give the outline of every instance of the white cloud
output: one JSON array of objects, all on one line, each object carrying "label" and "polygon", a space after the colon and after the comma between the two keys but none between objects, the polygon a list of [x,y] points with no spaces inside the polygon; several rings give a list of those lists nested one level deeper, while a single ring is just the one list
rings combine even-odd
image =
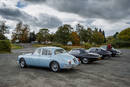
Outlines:
[{"label": "white cloud", "polygon": [[[105,30],[107,36],[110,35],[114,34],[115,32],[119,32],[123,29],[129,27],[130,25],[129,21],[130,17],[124,18],[123,13],[121,13],[120,16],[124,19],[119,19],[118,21],[114,21],[112,22],[108,21],[108,19],[113,20],[113,17],[118,19],[118,14],[117,17],[113,16],[115,14],[111,15],[111,11],[112,13],[116,10],[109,10],[113,8],[111,8],[107,7],[110,6],[109,4],[113,3],[113,5],[116,5],[115,9],[117,9],[119,13],[121,12],[120,11],[117,4],[123,4],[121,3],[115,3],[118,0],[111,2],[113,0],[107,1],[110,3],[106,3],[106,1],[102,0],[103,1],[102,3],[98,3],[100,0],[95,1],[93,0],[92,1],[88,0],[84,1],[90,1],[88,2],[87,3],[87,7],[86,5],[83,0],[75,0],[76,2],[73,2],[74,0],[70,0],[71,3],[67,6],[67,4],[65,5],[64,3],[69,3],[69,1],[64,0],[58,1],[60,0],[55,0],[58,2],[55,2],[57,6],[55,6],[53,2],[53,6],[48,5],[48,3],[44,3],[43,1],[47,1],[48,2],[53,0],[38,0],[42,3],[36,4],[26,3],[26,6],[21,8],[16,7],[17,3],[19,0],[0,0],[0,9],[3,8],[9,8],[9,10],[8,15],[11,9],[18,9],[16,10],[20,13],[22,10],[24,17],[24,18],[26,17],[26,19],[21,18],[20,17],[20,16],[15,18],[14,16],[12,21],[12,16],[2,16],[2,14],[0,14],[0,19],[2,20],[6,20],[7,22],[5,23],[9,26],[10,26],[11,31],[14,29],[17,22],[17,19],[23,19],[21,20],[26,22],[24,23],[29,23],[30,26],[32,30],[31,31],[35,30],[37,33],[40,28],[43,28],[43,26],[40,26],[44,24],[44,28],[45,27],[48,25],[53,26],[53,27],[50,28],[51,33],[56,31],[58,26],[54,26],[55,24],[52,23],[55,22],[60,22],[60,21],[64,24],[69,24],[73,27],[75,27],[76,24],[80,23],[86,27],[92,27],[92,28],[96,27]],[[126,8],[125,3],[119,8],[122,9],[124,11],[129,13],[129,11],[123,9],[123,7]],[[25,4],[25,0],[20,0],[20,2]],[[38,1],[34,0],[31,0],[34,2],[32,3],[36,3]],[[95,9],[99,9],[100,6],[101,7],[101,11]],[[97,4],[96,6],[90,5],[92,4]],[[50,20],[52,17],[54,20]],[[47,20],[49,20],[51,21],[49,23]],[[56,24],[57,25],[62,23],[60,23]],[[73,5],[70,4],[74,3],[73,4]],[[30,18],[28,19],[27,19],[28,17]],[[38,20],[39,18],[41,20]],[[127,1],[129,0],[124,0]],[[61,4],[58,3],[60,2]],[[103,12],[105,11],[106,13]],[[121,2],[121,0],[119,1]],[[86,7],[84,7],[85,5]],[[37,20],[35,20],[36,18]],[[44,15],[41,15],[42,14]],[[8,36],[9,38],[9,35]]]}]

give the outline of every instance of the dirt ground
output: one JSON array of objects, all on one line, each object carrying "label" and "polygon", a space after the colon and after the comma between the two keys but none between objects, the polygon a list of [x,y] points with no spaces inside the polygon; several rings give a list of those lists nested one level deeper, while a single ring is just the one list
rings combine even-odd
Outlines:
[{"label": "dirt ground", "polygon": [[11,54],[0,54],[0,87],[130,87],[130,49],[121,49],[123,55],[119,57],[113,57],[110,59],[103,60],[95,62],[91,64],[82,64],[78,67],[76,69],[68,70],[63,70],[60,72],[56,73],[52,72],[48,69],[44,68],[33,67],[29,67],[24,69],[21,69],[16,62],[17,58],[17,56],[23,53],[33,52],[32,51],[36,48],[25,48],[27,49],[13,50]]}]

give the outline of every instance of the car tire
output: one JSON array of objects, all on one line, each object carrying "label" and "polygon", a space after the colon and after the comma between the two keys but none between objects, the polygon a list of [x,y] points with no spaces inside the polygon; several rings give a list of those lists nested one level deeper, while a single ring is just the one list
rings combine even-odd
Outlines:
[{"label": "car tire", "polygon": [[58,63],[54,61],[54,63],[53,61],[50,65],[50,69],[54,72],[56,72],[60,71],[60,67]]},{"label": "car tire", "polygon": [[112,57],[115,57],[115,54],[112,54]]},{"label": "car tire", "polygon": [[84,64],[88,64],[89,62],[87,58],[84,58],[80,61]]},{"label": "car tire", "polygon": [[19,62],[21,68],[25,68],[27,66],[25,61],[22,57]]}]

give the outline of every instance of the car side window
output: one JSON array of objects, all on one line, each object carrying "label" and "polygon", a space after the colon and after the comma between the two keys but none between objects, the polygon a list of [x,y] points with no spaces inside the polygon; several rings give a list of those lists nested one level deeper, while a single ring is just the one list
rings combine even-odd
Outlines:
[{"label": "car side window", "polygon": [[94,52],[95,52],[95,49],[92,49],[89,51]]},{"label": "car side window", "polygon": [[80,54],[80,51],[78,50],[73,50],[69,53],[74,54]]},{"label": "car side window", "polygon": [[100,52],[101,50],[102,49],[97,49],[97,52]]},{"label": "car side window", "polygon": [[52,55],[52,54],[51,50],[47,50],[47,55]]},{"label": "car side window", "polygon": [[42,55],[52,55],[52,52],[50,50],[44,49],[42,51]]},{"label": "car side window", "polygon": [[42,55],[47,55],[47,50],[45,49],[42,50]]},{"label": "car side window", "polygon": [[40,55],[41,53],[41,49],[37,49],[34,53],[34,55]]}]

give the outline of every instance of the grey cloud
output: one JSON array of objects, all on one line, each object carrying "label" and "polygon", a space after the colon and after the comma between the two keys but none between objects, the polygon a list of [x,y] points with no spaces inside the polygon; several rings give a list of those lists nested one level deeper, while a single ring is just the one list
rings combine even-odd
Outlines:
[{"label": "grey cloud", "polygon": [[43,3],[48,5],[60,11],[66,12],[73,13],[77,14],[83,17],[92,18],[100,18],[109,20],[114,21],[122,19],[128,17],[130,13],[130,4],[129,6],[130,0],[26,0],[26,1],[35,3],[36,4]]},{"label": "grey cloud", "polygon": [[53,28],[57,27],[63,23],[56,17],[51,15],[45,14],[40,14],[39,17],[35,17],[30,15],[25,12],[18,9],[6,8],[0,8],[0,16],[1,16],[6,19],[16,21],[22,21],[30,25],[43,28]]}]

